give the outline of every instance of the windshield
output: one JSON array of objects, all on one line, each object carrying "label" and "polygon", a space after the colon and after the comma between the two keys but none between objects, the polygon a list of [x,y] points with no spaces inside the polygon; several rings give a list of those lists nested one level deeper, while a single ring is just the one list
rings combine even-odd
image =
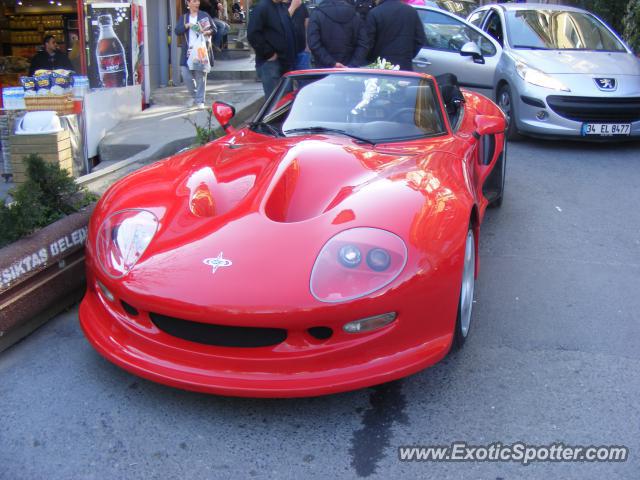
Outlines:
[{"label": "windshield", "polygon": [[510,44],[514,48],[522,48],[564,50],[626,51],[623,45],[600,21],[590,14],[582,12],[551,10],[519,10],[507,12],[507,24]]},{"label": "windshield", "polygon": [[415,139],[444,133],[445,129],[439,104],[436,100],[432,81],[426,78],[370,73],[365,70],[361,73],[304,74],[285,77],[251,126],[256,131],[269,135],[281,135],[290,136],[308,133],[328,133],[348,136],[357,141],[376,143]]}]

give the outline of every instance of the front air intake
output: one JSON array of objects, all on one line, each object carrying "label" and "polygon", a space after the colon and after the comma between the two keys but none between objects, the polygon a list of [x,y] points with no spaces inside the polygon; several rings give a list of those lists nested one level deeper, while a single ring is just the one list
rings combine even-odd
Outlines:
[{"label": "front air intake", "polygon": [[614,123],[633,122],[640,120],[640,97],[584,97],[552,95],[546,99],[549,106],[554,112],[563,117],[571,120],[583,122]]},{"label": "front air intake", "polygon": [[287,337],[287,330],[278,328],[254,327],[245,327],[211,324],[191,321],[167,316],[151,312],[149,314],[152,321],[159,329],[172,336],[194,342],[209,345],[228,347],[263,347],[276,345],[284,341]]}]

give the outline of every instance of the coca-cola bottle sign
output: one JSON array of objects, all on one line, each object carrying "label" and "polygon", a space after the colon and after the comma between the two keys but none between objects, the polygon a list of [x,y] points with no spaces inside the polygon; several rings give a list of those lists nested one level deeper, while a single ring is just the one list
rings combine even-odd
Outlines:
[{"label": "coca-cola bottle sign", "polygon": [[89,4],[90,14],[90,22],[92,26],[90,33],[91,51],[93,52],[89,67],[90,84],[92,88],[115,88],[127,86],[132,84],[131,73],[131,30],[130,5],[126,4],[102,3],[95,3]]},{"label": "coca-cola bottle sign", "polygon": [[128,75],[124,48],[114,31],[112,16],[108,14],[98,16],[98,22],[100,30],[96,52],[98,69],[101,86],[107,88],[121,87],[127,85]]}]

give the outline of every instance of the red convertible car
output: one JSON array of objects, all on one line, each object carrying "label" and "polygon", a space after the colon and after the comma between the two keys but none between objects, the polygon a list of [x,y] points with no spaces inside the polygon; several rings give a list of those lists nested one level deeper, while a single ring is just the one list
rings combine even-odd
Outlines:
[{"label": "red convertible car", "polygon": [[235,112],[229,104],[214,103],[213,112],[227,134],[204,146],[146,167],[114,184],[102,197],[90,221],[86,252],[88,289],[80,307],[80,322],[89,341],[106,359],[139,376],[174,387],[224,395],[266,397],[313,396],[361,388],[408,376],[441,360],[453,348],[462,346],[469,333],[475,280],[478,269],[478,240],[486,207],[502,202],[506,163],[505,118],[495,104],[478,94],[460,90],[451,75],[436,79],[424,74],[387,70],[343,69],[293,72],[286,75],[252,122],[237,131],[228,124]]}]

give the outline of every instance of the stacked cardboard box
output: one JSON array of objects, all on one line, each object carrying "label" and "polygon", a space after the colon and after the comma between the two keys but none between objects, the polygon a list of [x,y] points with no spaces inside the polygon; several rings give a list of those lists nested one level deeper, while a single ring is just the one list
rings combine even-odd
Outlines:
[{"label": "stacked cardboard box", "polygon": [[0,160],[1,160],[0,164],[2,168],[1,172],[3,176],[11,174],[10,158],[9,141],[9,134],[10,130],[9,125],[9,117],[5,115],[0,115]]},{"label": "stacked cardboard box", "polygon": [[21,110],[4,110],[0,116],[0,166],[1,166],[0,170],[2,175],[6,177],[12,174],[11,165],[9,140],[14,129],[15,119],[25,112]]},{"label": "stacked cardboard box", "polygon": [[73,158],[69,131],[65,130],[56,133],[46,134],[10,135],[10,141],[11,163],[14,183],[19,184],[26,182],[26,166],[23,159],[31,154],[37,154],[46,161],[57,164],[63,169],[72,174]]}]

